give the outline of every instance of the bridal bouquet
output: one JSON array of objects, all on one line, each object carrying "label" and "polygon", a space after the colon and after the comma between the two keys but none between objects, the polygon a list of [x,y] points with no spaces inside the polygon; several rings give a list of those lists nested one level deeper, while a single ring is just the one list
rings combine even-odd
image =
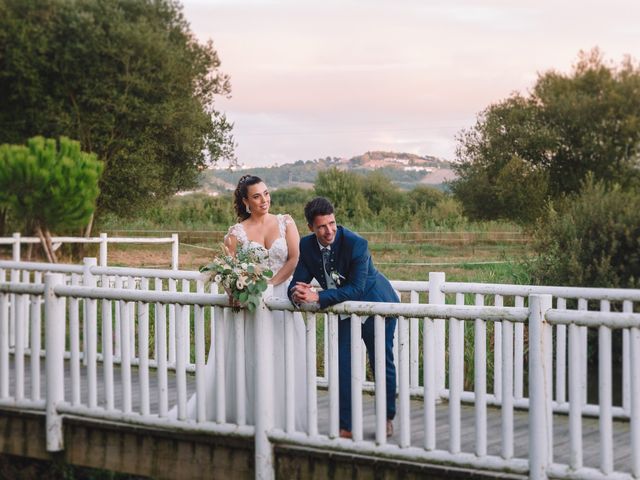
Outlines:
[{"label": "bridal bouquet", "polygon": [[235,256],[231,255],[224,245],[223,254],[214,258],[212,262],[200,268],[200,272],[206,275],[207,281],[222,285],[232,301],[246,308],[251,312],[255,311],[260,301],[261,295],[267,288],[267,282],[273,275],[272,271],[262,266],[268,255],[266,251],[261,251],[257,249],[245,249],[239,248]]}]

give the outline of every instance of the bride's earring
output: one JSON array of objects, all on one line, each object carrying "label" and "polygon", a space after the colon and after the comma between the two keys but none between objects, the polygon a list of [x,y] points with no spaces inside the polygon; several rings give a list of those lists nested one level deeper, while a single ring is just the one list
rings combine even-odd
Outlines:
[{"label": "bride's earring", "polygon": [[246,206],[246,213],[251,214],[251,211],[249,206],[247,204]]}]

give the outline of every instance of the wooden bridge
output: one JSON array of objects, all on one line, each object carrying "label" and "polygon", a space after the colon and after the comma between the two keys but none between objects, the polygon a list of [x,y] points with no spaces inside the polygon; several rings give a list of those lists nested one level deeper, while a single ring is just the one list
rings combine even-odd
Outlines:
[{"label": "wooden bridge", "polygon": [[[429,282],[394,282],[394,286],[414,302],[424,291],[430,303],[380,304],[349,302],[333,307],[324,321],[324,335],[317,336],[316,315],[307,315],[307,346],[321,341],[318,358],[312,348],[307,354],[307,372],[313,372],[307,389],[309,430],[297,433],[290,424],[283,430],[273,428],[273,406],[265,400],[256,411],[256,425],[240,425],[217,421],[178,420],[167,416],[167,409],[176,404],[183,410],[185,400],[197,391],[206,358],[204,346],[216,337],[216,326],[227,307],[224,295],[204,294],[195,272],[188,272],[98,267],[91,261],[82,266],[57,266],[69,276],[50,274],[42,284],[41,277],[23,274],[53,268],[36,264],[0,262],[0,453],[42,459],[63,458],[69,463],[158,478],[574,478],[640,478],[640,315],[633,313],[640,291],[446,283],[440,274],[431,275]],[[394,420],[396,434],[387,440],[374,407],[375,398],[382,399],[385,386],[354,378],[354,440],[338,439],[336,314],[351,314],[355,326],[363,315],[375,315],[378,323],[391,314],[397,315],[398,417]],[[293,309],[288,300],[266,298],[254,318],[257,338],[269,338],[270,312]],[[256,342],[258,398],[272,398],[271,386],[261,358],[269,358],[268,346]],[[589,372],[585,354],[588,328],[598,331],[598,373]],[[620,352],[623,367],[617,382],[612,379],[612,352]],[[586,398],[586,386],[597,375],[598,403]],[[473,379],[463,379],[464,362],[473,362]],[[152,355],[140,340],[152,338]],[[317,358],[325,375],[316,378]],[[294,362],[292,347],[287,347],[286,358]],[[596,311],[584,308],[595,301],[600,308]],[[182,291],[166,282],[182,282]],[[464,305],[467,293],[476,305]],[[487,355],[487,336],[494,347]],[[621,313],[609,311],[618,302]],[[464,358],[463,352],[471,347],[473,354]],[[574,298],[577,309],[566,308]],[[211,351],[226,347],[217,342]],[[487,376],[488,362],[495,375]],[[614,383],[622,390],[613,396]],[[283,395],[290,406],[289,389]]]},{"label": "wooden bridge", "polygon": [[[176,431],[170,427],[147,426],[69,416],[70,430],[65,436],[65,455],[72,464],[155,478],[216,478],[213,473],[236,478],[253,478],[253,439],[248,437],[230,440],[225,434]],[[321,453],[317,450],[310,452],[303,448],[280,450],[282,458],[277,464],[282,470],[278,478],[294,478],[290,474],[299,478],[325,478],[332,457],[336,470],[346,470],[339,478],[367,478],[372,467],[379,468],[381,464],[391,470],[402,471],[401,462],[395,461],[384,464],[377,456],[358,451],[351,440],[332,440],[338,444],[333,451]],[[0,408],[0,453],[45,459],[50,458],[45,449],[44,416],[17,408]],[[404,468],[407,474],[452,478],[487,477],[526,478],[525,474],[483,473],[480,469],[447,467],[431,464],[417,465],[407,460]],[[630,424],[626,421],[614,421],[613,426],[614,464],[617,471],[631,474]],[[600,453],[599,423],[597,418],[585,417],[582,421],[584,465],[595,470],[599,467]],[[567,414],[555,414],[553,420],[554,462],[567,465],[570,461],[569,423]],[[514,413],[514,457],[525,459],[529,457],[529,414],[525,409]],[[475,455],[475,411],[473,405],[462,405],[461,410],[461,452]],[[487,411],[487,454],[499,457],[501,453],[501,409],[491,406]],[[449,404],[444,400],[436,405],[436,449],[446,451],[450,445]],[[424,405],[420,398],[411,401],[411,447],[421,449],[424,437]],[[375,445],[375,412],[373,395],[363,395],[363,441]],[[329,398],[326,388],[318,389],[318,434],[329,440]],[[141,411],[140,386],[138,381],[133,383],[133,411]],[[122,398],[121,370],[115,367],[115,398]],[[169,401],[172,406],[177,402],[175,376],[170,376]],[[82,368],[82,404],[88,404],[86,368]],[[72,398],[69,363],[67,361],[65,399]],[[346,473],[354,460],[362,464],[357,475]],[[188,375],[188,395],[195,393],[195,375]],[[398,428],[388,441],[389,445],[398,446]],[[151,412],[159,412],[158,397],[152,397]],[[150,390],[157,391],[157,376],[151,375]],[[104,388],[99,388],[98,397],[104,400]],[[41,390],[46,391],[45,380],[41,377]],[[16,387],[14,379],[9,388],[14,392]],[[133,378],[138,379],[137,369],[133,368]],[[101,374],[98,379],[100,385],[105,385]],[[10,369],[14,371],[15,363],[12,358]],[[26,363],[27,371],[31,371],[30,361]],[[98,406],[107,408],[103,400]],[[27,382],[31,385],[31,378],[27,374]]]}]

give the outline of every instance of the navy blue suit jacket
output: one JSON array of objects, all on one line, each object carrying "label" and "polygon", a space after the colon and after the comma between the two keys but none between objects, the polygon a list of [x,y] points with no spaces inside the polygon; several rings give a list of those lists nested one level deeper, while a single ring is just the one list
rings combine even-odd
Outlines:
[{"label": "navy blue suit jacket", "polygon": [[368,247],[368,241],[342,226],[338,226],[335,239],[331,247],[331,255],[329,271],[337,272],[341,276],[338,287],[334,289],[328,289],[323,269],[322,257],[316,236],[312,233],[300,239],[300,257],[288,289],[289,298],[291,298],[291,289],[298,282],[309,283],[314,277],[323,288],[319,293],[320,309],[345,301],[400,302],[388,279],[375,269]]}]

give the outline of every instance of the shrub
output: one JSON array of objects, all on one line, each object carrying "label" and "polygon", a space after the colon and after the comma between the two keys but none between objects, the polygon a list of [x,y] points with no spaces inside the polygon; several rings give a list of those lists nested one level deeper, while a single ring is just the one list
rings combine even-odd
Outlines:
[{"label": "shrub", "polygon": [[604,184],[594,182],[592,178],[588,178],[579,194],[550,205],[543,220],[539,221],[534,237],[538,257],[533,266],[534,279],[540,283],[597,287],[637,288],[640,284],[640,192],[625,190],[616,185],[608,189]]}]

